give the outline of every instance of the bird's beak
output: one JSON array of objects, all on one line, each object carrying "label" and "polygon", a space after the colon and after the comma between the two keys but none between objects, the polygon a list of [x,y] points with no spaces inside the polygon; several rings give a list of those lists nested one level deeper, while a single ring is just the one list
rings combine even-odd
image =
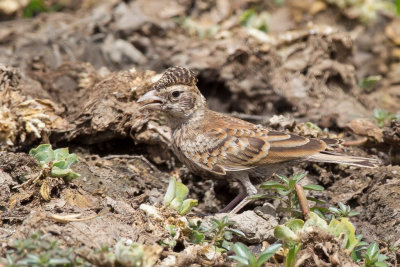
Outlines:
[{"label": "bird's beak", "polygon": [[162,98],[158,97],[157,94],[158,92],[155,90],[151,90],[153,91],[150,91],[145,94],[138,99],[137,102],[141,104],[140,110],[147,109],[157,109],[155,110],[161,109],[163,102]]}]

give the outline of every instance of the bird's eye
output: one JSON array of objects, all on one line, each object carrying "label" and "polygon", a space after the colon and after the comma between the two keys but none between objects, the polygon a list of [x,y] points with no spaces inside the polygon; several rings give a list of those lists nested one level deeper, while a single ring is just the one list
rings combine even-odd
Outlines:
[{"label": "bird's eye", "polygon": [[174,98],[178,98],[181,94],[181,92],[179,91],[174,91],[173,90],[172,95]]}]

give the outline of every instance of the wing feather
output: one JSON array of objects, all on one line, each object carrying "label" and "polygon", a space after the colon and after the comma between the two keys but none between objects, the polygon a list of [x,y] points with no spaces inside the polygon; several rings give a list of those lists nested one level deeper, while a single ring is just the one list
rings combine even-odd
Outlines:
[{"label": "wing feather", "polygon": [[311,139],[283,132],[275,131],[270,131],[262,127],[229,117],[224,118],[216,118],[220,121],[224,121],[224,127],[216,128],[214,124],[209,124],[205,125],[202,134],[195,136],[189,144],[180,147],[180,151],[193,163],[198,166],[209,171],[223,176],[228,170],[229,172],[247,170],[271,163],[278,163],[310,156],[326,149],[326,143],[316,139]]}]

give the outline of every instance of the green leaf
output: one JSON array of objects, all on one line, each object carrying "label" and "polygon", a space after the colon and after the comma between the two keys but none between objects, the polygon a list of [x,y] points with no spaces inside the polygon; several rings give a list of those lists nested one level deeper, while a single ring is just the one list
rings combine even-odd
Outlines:
[{"label": "green leaf", "polygon": [[230,231],[225,230],[223,233],[223,237],[224,239],[230,241],[228,240],[232,240],[233,236],[232,232]]},{"label": "green leaf", "polygon": [[50,265],[59,265],[70,264],[73,263],[69,260],[65,258],[63,258],[57,259],[53,258],[49,260],[48,263]]},{"label": "green leaf", "polygon": [[[357,247],[365,246],[364,247],[363,249],[367,249],[368,245],[368,243],[364,241],[360,241],[357,245]],[[358,237],[357,240],[359,240]]]},{"label": "green leaf", "polygon": [[253,267],[259,267],[257,266],[256,265],[256,259],[254,255],[250,252],[248,256],[249,262],[249,266],[251,267],[255,266]]},{"label": "green leaf", "polygon": [[374,263],[374,265],[376,267],[388,267],[389,265],[388,264],[384,262],[378,262],[380,261]]},{"label": "green leaf", "polygon": [[351,217],[356,216],[360,214],[359,212],[351,211],[348,213],[348,217]]},{"label": "green leaf", "polygon": [[360,87],[363,88],[369,89],[370,88],[377,84],[382,78],[382,76],[380,75],[372,75],[374,76],[369,76],[362,80],[359,84]]},{"label": "green leaf", "polygon": [[266,182],[260,185],[260,188],[269,189],[279,188],[282,189],[287,189],[286,186],[283,185],[277,182],[272,181],[270,182]]},{"label": "green leaf", "polygon": [[[221,243],[221,247],[227,251],[231,249],[231,247],[233,244],[232,242],[225,240],[224,239]],[[223,253],[225,252],[224,250]]]},{"label": "green leaf", "polygon": [[65,180],[70,181],[81,176],[81,175],[71,170],[66,177],[63,177]]},{"label": "green leaf", "polygon": [[348,218],[342,218],[340,222],[336,219],[332,219],[328,227],[328,232],[332,234],[337,237],[342,237],[342,242],[341,244],[342,248],[346,248],[347,250],[351,251],[356,247],[359,242],[355,235],[355,229],[353,225],[349,220]]},{"label": "green leaf", "polygon": [[335,207],[329,207],[329,211],[331,211],[331,212],[336,214],[340,213],[339,209]]},{"label": "green leaf", "polygon": [[400,0],[395,0],[396,7],[396,11],[397,15],[399,15],[400,17]]},{"label": "green leaf", "polygon": [[288,254],[286,258],[286,262],[285,266],[288,267],[292,267],[294,266],[297,255],[301,247],[301,244],[296,244],[291,247],[290,248]]},{"label": "green leaf", "polygon": [[312,130],[316,130],[320,133],[322,132],[321,128],[317,125],[311,122],[306,122],[306,123],[305,125]]},{"label": "green leaf", "polygon": [[54,165],[51,171],[51,176],[56,177],[62,178],[66,178],[69,180],[74,179],[81,176],[79,175],[81,174],[76,173],[71,169],[62,169],[55,166]]},{"label": "green leaf", "polygon": [[347,211],[347,206],[345,205],[341,202],[338,203],[339,208],[343,211]]},{"label": "green leaf", "polygon": [[58,161],[54,161],[53,163],[53,167],[56,167],[60,169],[67,169],[69,168],[68,164],[65,160],[62,160]]},{"label": "green leaf", "polygon": [[289,183],[289,179],[285,176],[276,174],[276,177],[283,181],[284,183],[288,185]]},{"label": "green leaf", "polygon": [[63,160],[67,158],[69,154],[69,152],[68,148],[62,148],[54,150],[55,159],[56,161],[59,160]]},{"label": "green leaf", "polygon": [[194,199],[187,199],[183,201],[182,204],[179,209],[178,212],[180,215],[184,215],[188,213],[192,208],[198,204],[198,200]]},{"label": "green leaf", "polygon": [[248,27],[250,25],[250,21],[255,17],[256,13],[256,11],[252,8],[249,9],[244,11],[240,16],[239,20],[242,25]]},{"label": "green leaf", "polygon": [[297,180],[295,179],[290,179],[289,182],[289,186],[288,186],[290,191],[294,189],[294,185],[296,184]]},{"label": "green leaf", "polygon": [[177,198],[174,198],[170,204],[169,206],[174,209],[177,210],[182,206],[183,202],[183,201]]},{"label": "green leaf", "polygon": [[328,225],[326,221],[320,217],[315,213],[314,212],[310,212],[309,214],[309,218],[305,223],[303,227],[305,229],[311,226],[316,226],[322,229],[328,229]]},{"label": "green leaf", "polygon": [[262,264],[266,262],[268,260],[279,250],[282,245],[283,244],[273,244],[265,249],[259,256],[257,260],[257,266],[262,266]]},{"label": "green leaf", "polygon": [[237,229],[233,229],[230,228],[226,230],[229,231],[237,235],[242,237],[246,237],[245,233]]},{"label": "green leaf", "polygon": [[42,144],[35,148],[30,150],[29,153],[31,155],[38,161],[40,165],[44,165],[43,164],[54,160],[54,152],[52,149],[50,144]]},{"label": "green leaf", "polygon": [[199,244],[203,243],[204,239],[205,239],[205,235],[196,230],[192,231],[192,232],[190,236],[190,242],[192,243]]},{"label": "green leaf", "polygon": [[289,227],[289,229],[296,233],[302,229],[304,225],[304,221],[300,219],[291,219],[285,223],[285,226]]},{"label": "green leaf", "polygon": [[30,0],[28,5],[25,7],[23,9],[24,18],[30,18],[39,13],[46,12],[48,11],[48,9],[45,4],[44,1],[45,0]]},{"label": "green leaf", "polygon": [[280,195],[285,196],[286,196],[293,192],[294,191],[289,189],[285,190],[279,189],[277,191]]},{"label": "green leaf", "polygon": [[234,249],[235,254],[243,258],[248,259],[249,259],[250,252],[247,246],[240,242],[236,242],[233,246],[233,251]]},{"label": "green leaf", "polygon": [[172,237],[174,237],[176,234],[177,233],[176,226],[171,224],[168,224],[166,227],[167,231],[169,232]]},{"label": "green leaf", "polygon": [[31,155],[32,155],[36,154],[40,152],[44,152],[49,150],[53,150],[52,149],[50,144],[42,144],[38,146],[37,147],[30,150],[29,153]]},{"label": "green leaf", "polygon": [[72,166],[70,165],[72,165],[78,162],[78,158],[76,154],[74,153],[70,154],[65,158],[65,159],[68,165],[68,168]]},{"label": "green leaf", "polygon": [[[312,197],[306,197],[307,200],[312,201],[319,204],[325,204],[326,202],[322,200]],[[324,209],[325,212],[329,210],[328,209]],[[320,210],[322,211],[321,208]]]},{"label": "green leaf", "polygon": [[247,198],[252,199],[266,198],[269,196],[265,194],[257,194],[250,196]]},{"label": "green leaf", "polygon": [[164,206],[168,207],[172,201],[175,197],[176,186],[176,181],[174,177],[170,177],[169,183],[166,194],[165,193],[164,200]]},{"label": "green leaf", "polygon": [[302,180],[302,179],[306,177],[307,173],[308,172],[304,172],[302,173],[298,173],[294,174],[292,179],[296,180],[298,182]]},{"label": "green leaf", "polygon": [[318,191],[323,191],[324,189],[325,188],[319,185],[311,184],[310,184],[308,185],[303,186],[304,191],[305,190]]},{"label": "green leaf", "polygon": [[383,254],[379,254],[378,259],[377,258],[378,262],[381,262],[388,259],[388,257],[387,256]]},{"label": "green leaf", "polygon": [[366,255],[371,259],[375,257],[375,256],[376,254],[376,257],[379,252],[379,248],[377,243],[371,243],[366,252]]},{"label": "green leaf", "polygon": [[239,256],[235,255],[233,256],[229,256],[228,258],[232,259],[245,266],[249,266],[249,260],[246,258]]},{"label": "green leaf", "polygon": [[175,189],[175,198],[176,198],[182,201],[185,200],[189,192],[188,188],[182,183],[180,182],[176,182]]},{"label": "green leaf", "polygon": [[299,242],[301,238],[288,227],[283,225],[277,225],[274,230],[274,234],[275,238],[285,241]]}]

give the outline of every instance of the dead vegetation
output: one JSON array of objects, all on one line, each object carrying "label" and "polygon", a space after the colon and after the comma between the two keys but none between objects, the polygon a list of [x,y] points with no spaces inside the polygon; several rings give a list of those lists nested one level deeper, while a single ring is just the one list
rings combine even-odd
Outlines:
[{"label": "dead vegetation", "polygon": [[[288,129],[308,136],[335,137],[346,139],[338,150],[349,154],[379,157],[384,164],[376,169],[361,169],[325,164],[303,164],[291,169],[282,169],[281,174],[289,175],[301,171],[309,171],[304,184],[320,184],[326,189],[311,195],[325,201],[324,208],[344,202],[361,215],[351,218],[359,235],[368,243],[377,242],[388,257],[387,263],[396,266],[400,260],[399,202],[400,192],[400,130],[399,121],[400,99],[400,43],[399,38],[400,18],[389,8],[377,7],[369,13],[359,7],[337,4],[345,1],[284,1],[281,5],[268,1],[164,1],[84,1],[78,6],[67,0],[60,12],[41,13],[31,18],[22,18],[21,6],[12,11],[1,6],[0,45],[0,258],[4,258],[10,247],[18,251],[12,240],[26,240],[35,233],[50,234],[62,248],[71,247],[79,259],[100,266],[132,265],[132,253],[142,253],[140,266],[187,266],[191,264],[229,267],[234,261],[229,257],[234,252],[224,249],[206,235],[200,244],[193,241],[192,232],[204,233],[188,222],[196,218],[210,222],[215,216],[203,218],[203,214],[214,213],[230,201],[237,191],[236,185],[194,176],[181,165],[170,150],[169,131],[162,116],[146,116],[139,111],[136,100],[147,91],[165,68],[175,65],[189,67],[198,73],[200,90],[207,98],[210,108],[278,129]],[[287,221],[276,209],[277,201],[256,200],[241,214],[229,218],[245,236],[234,236],[228,241],[245,243],[257,255],[276,240],[272,232],[274,227]],[[357,266],[334,237],[316,230],[305,237],[297,259],[299,266]],[[50,143],[55,148],[67,147],[78,156],[79,162],[71,168],[81,176],[68,181],[47,175],[27,152],[42,143]],[[161,207],[170,176],[175,176],[189,188],[189,197],[198,200],[199,204],[186,218]],[[160,209],[160,218],[153,217],[140,207],[143,203]],[[283,259],[281,250],[267,264],[271,266]],[[165,225],[180,225],[179,232],[174,234]],[[56,1],[44,1],[49,9]],[[41,182],[22,185],[30,179]],[[377,108],[386,112],[373,112]]]}]

